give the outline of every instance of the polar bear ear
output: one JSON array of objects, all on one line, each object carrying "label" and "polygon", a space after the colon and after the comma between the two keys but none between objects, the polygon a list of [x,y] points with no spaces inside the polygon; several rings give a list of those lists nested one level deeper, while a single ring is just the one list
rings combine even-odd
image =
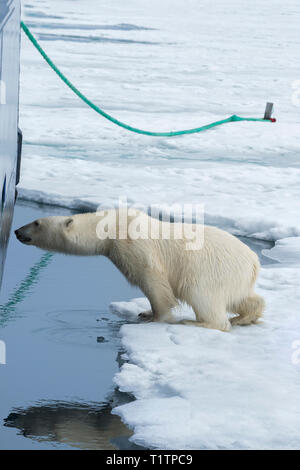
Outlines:
[{"label": "polar bear ear", "polygon": [[73,219],[72,218],[68,218],[65,222],[65,227],[71,227],[69,226],[73,223]]}]

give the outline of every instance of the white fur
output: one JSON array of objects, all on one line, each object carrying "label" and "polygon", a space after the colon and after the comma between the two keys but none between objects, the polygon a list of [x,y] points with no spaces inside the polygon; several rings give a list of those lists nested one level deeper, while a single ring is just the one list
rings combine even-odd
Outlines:
[{"label": "white fur", "polygon": [[112,210],[107,213],[115,218],[118,225],[115,239],[102,239],[104,230],[97,224],[104,219],[96,213],[80,214],[69,217],[51,217],[38,220],[21,228],[18,232],[24,237],[30,237],[31,241],[26,243],[48,250],[77,255],[105,255],[111,260],[132,284],[138,286],[149,299],[153,311],[143,313],[141,318],[172,322],[172,308],[176,306],[179,300],[192,306],[196,315],[197,322],[185,322],[200,326],[228,331],[231,325],[227,313],[231,312],[238,315],[232,319],[232,324],[246,324],[255,323],[261,315],[264,307],[264,300],[254,292],[254,286],[260,267],[257,255],[237,238],[226,232],[215,227],[204,226],[204,243],[202,248],[190,251],[186,249],[187,239],[175,239],[176,223],[166,227],[167,222],[160,222],[141,212],[137,213],[140,217],[142,238],[147,238],[149,234],[149,223],[155,221],[161,233],[163,228],[171,228],[171,239],[132,239],[128,233],[128,227],[133,220],[124,210]]}]

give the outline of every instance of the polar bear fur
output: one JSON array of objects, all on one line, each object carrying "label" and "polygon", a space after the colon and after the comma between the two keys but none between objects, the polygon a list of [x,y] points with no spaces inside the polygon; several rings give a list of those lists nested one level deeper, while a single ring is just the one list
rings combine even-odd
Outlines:
[{"label": "polar bear fur", "polygon": [[[129,229],[130,224],[136,223],[136,216],[130,216],[128,211],[113,209],[101,215],[97,212],[74,215],[70,217],[58,216],[39,219],[15,231],[18,239],[25,244],[34,245],[45,250],[74,255],[103,255],[109,258],[124,275],[130,283],[140,288],[149,300],[152,311],[141,313],[141,319],[172,322],[172,309],[178,305],[178,300],[192,306],[196,316],[196,321],[183,321],[194,325],[228,331],[232,325],[244,325],[254,323],[261,317],[264,307],[264,300],[254,292],[254,286],[260,267],[259,258],[249,247],[231,234],[212,226],[201,226],[203,231],[203,246],[198,249],[186,250],[188,239],[184,236],[177,240],[175,233],[178,224],[159,221],[142,212],[136,211],[139,219],[140,238],[133,237]],[[104,219],[108,215],[115,219],[117,229],[113,235],[107,236],[107,228],[104,224]],[[154,220],[160,234],[156,239],[150,238],[150,225]],[[161,232],[165,229],[170,229],[170,239],[164,239]],[[237,315],[229,321],[228,314],[233,313]]]}]

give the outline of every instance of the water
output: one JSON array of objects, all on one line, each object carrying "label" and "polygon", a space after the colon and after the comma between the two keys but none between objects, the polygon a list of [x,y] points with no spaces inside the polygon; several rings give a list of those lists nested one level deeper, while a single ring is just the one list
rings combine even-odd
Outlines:
[{"label": "water", "polygon": [[[12,234],[9,245],[3,285],[1,293],[0,326],[0,338],[6,342],[6,365],[0,365],[1,398],[0,403],[0,449],[65,448],[75,447],[89,449],[132,448],[127,438],[132,434],[119,418],[110,414],[111,405],[128,398],[116,394],[112,380],[115,373],[119,370],[120,358],[120,345],[118,334],[122,321],[108,311],[110,301],[128,299],[142,294],[136,289],[132,288],[114,266],[105,258],[80,258],[57,255],[47,259],[42,251],[20,244]],[[14,229],[38,217],[56,214],[68,214],[69,210],[21,204],[16,205],[14,220]]]}]

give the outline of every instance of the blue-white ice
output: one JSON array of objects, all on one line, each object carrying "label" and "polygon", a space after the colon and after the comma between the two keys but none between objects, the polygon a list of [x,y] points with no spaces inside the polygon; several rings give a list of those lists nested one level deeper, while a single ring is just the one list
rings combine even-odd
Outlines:
[{"label": "blue-white ice", "polygon": [[[265,101],[274,101],[277,124],[247,122],[227,124],[207,132],[178,138],[162,138],[139,136],[118,128],[89,109],[64,86],[26,39],[22,39],[21,124],[25,140],[20,193],[22,197],[76,208],[114,205],[120,196],[139,204],[205,203],[206,222],[216,224],[235,233],[276,241],[276,245],[268,254],[280,263],[263,269],[259,282],[259,289],[268,304],[264,324],[247,328],[235,328],[228,334],[183,326],[155,325],[126,325],[121,332],[129,363],[123,366],[116,380],[121,389],[131,392],[137,400],[116,410],[134,430],[133,440],[157,448],[300,448],[299,411],[300,380],[297,347],[299,340],[300,229],[299,208],[300,184],[300,76],[299,35],[300,3],[294,0],[251,1],[170,0],[95,2],[91,0],[72,2],[66,0],[33,2],[28,0],[23,7],[23,17],[50,56],[76,86],[106,111],[132,125],[151,130],[174,130],[199,126],[234,114],[257,117],[263,116]],[[113,309],[134,317],[145,299],[128,305],[115,304]]]},{"label": "blue-white ice", "polygon": [[[126,351],[126,362],[114,381],[122,391],[132,393],[137,399],[131,403],[118,407],[114,411],[135,430],[133,439],[137,443],[161,449],[299,449],[300,439],[299,419],[300,365],[300,337],[299,332],[300,276],[299,269],[274,267],[262,270],[257,290],[266,300],[268,307],[262,324],[246,327],[234,327],[230,333],[179,325],[157,324],[136,324],[124,325],[121,329],[122,343]],[[115,302],[111,308],[132,321],[142,311],[150,307],[146,299],[134,299],[130,302]],[[184,306],[180,312],[184,318],[192,317],[191,311]]]}]

